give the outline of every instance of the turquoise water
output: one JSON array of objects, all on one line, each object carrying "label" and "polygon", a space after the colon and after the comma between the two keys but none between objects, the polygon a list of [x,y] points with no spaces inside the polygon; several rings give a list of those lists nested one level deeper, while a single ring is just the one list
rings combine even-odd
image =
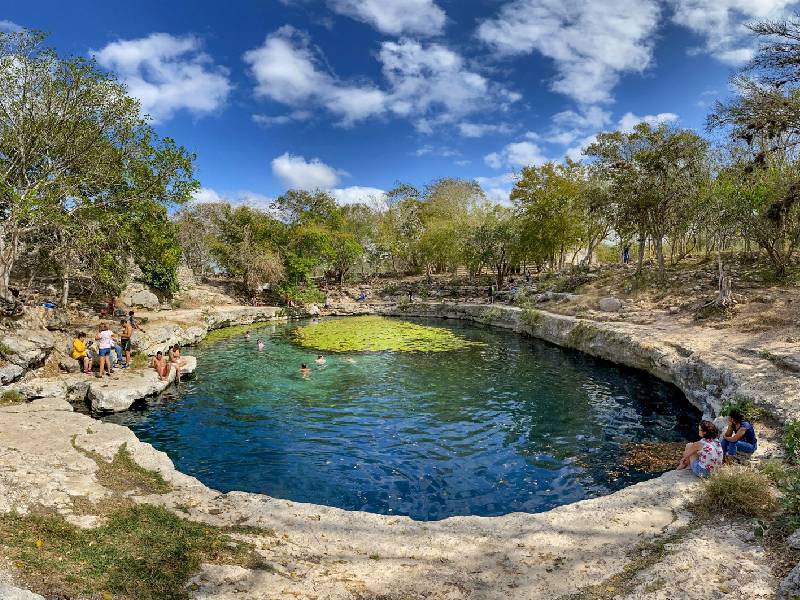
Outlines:
[{"label": "turquoise water", "polygon": [[[138,436],[169,454],[178,468],[216,489],[257,492],[291,500],[431,520],[457,515],[498,515],[516,511],[537,512],[574,501],[605,494],[653,475],[624,469],[621,464],[622,444],[632,441],[677,441],[695,433],[699,415],[676,389],[649,376],[509,332],[450,321],[420,321],[429,325],[442,326],[488,345],[438,354],[389,353],[328,355],[326,366],[314,366],[314,353],[295,346],[286,334],[298,324],[274,325],[254,330],[250,341],[242,335],[193,348],[199,362],[197,376],[147,406],[107,418],[131,427]],[[306,380],[299,373],[300,362],[308,362],[313,372]],[[266,343],[263,352],[255,347],[259,336]]]}]

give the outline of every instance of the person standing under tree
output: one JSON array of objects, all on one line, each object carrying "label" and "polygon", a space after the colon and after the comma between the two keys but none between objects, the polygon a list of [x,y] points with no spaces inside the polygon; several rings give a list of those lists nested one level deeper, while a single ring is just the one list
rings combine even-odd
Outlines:
[{"label": "person standing under tree", "polygon": [[133,327],[128,319],[122,319],[120,322],[122,328],[120,336],[121,347],[124,354],[126,366],[131,364],[131,339],[133,331]]}]

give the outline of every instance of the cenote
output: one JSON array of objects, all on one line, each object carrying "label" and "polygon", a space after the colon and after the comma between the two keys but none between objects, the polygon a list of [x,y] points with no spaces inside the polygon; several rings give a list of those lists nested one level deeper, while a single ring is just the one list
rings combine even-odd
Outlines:
[{"label": "cenote", "polygon": [[[694,434],[700,416],[677,389],[648,375],[510,332],[462,322],[413,320],[424,325],[440,327],[475,344],[437,352],[388,351],[325,353],[327,364],[315,365],[316,351],[296,345],[292,331],[308,322],[253,327],[250,340],[241,331],[207,341],[192,350],[198,358],[197,374],[175,390],[141,408],[107,418],[132,428],[139,437],[167,453],[178,468],[216,489],[255,492],[290,500],[432,521],[455,515],[493,516],[514,512],[536,512],[608,493],[654,475],[624,466],[625,446],[631,443],[683,440]],[[307,362],[312,372],[305,379],[298,368]],[[255,345],[259,337],[266,343],[260,352]]]}]

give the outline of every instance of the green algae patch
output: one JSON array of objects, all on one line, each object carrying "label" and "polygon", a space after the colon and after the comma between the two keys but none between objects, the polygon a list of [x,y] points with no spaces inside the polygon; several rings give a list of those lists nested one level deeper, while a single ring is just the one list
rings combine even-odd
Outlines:
[{"label": "green algae patch", "polygon": [[363,352],[386,351],[409,352],[443,352],[484,345],[484,343],[469,340],[444,328],[428,326],[376,316],[363,316],[327,321],[298,328],[293,333],[293,340],[301,346],[327,352]]}]

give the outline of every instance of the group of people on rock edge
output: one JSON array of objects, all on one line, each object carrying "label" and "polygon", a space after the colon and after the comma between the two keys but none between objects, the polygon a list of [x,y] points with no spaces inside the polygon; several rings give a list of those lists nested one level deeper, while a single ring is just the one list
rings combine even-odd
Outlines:
[{"label": "group of people on rock edge", "polygon": [[683,455],[678,465],[678,469],[691,469],[698,477],[707,477],[724,464],[732,462],[738,454],[751,455],[757,450],[757,440],[753,425],[747,421],[741,411],[734,409],[729,413],[726,431],[721,436],[717,426],[709,420],[702,420],[697,430],[701,440],[687,444]]},{"label": "group of people on rock edge", "polygon": [[[113,331],[110,324],[106,322],[101,322],[98,331],[91,342],[87,341],[87,333],[79,332],[72,342],[71,355],[80,365],[83,373],[91,375],[95,357],[98,361],[98,372],[94,375],[100,379],[105,375],[110,376],[114,371],[115,366],[123,369],[128,367],[131,362],[131,340],[134,330],[144,331],[135,318],[135,311],[130,311],[126,317],[120,320],[120,328],[118,332]],[[180,347],[176,344],[168,349],[168,361],[162,351],[158,351],[151,361],[151,365],[156,371],[162,380],[168,377],[171,366],[176,366],[176,381],[180,381],[182,367],[186,366],[186,360],[181,355]]]}]

